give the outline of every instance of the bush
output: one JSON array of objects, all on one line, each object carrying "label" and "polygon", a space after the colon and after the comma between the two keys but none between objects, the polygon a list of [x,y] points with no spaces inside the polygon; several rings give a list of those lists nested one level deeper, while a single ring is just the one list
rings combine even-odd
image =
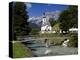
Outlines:
[{"label": "bush", "polygon": [[78,34],[76,33],[72,34],[74,33],[70,34],[71,37],[68,45],[70,47],[78,47]]}]

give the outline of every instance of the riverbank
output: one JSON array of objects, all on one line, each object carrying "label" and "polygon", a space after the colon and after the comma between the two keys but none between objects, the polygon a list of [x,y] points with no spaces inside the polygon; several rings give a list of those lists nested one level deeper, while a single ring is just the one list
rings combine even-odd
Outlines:
[{"label": "riverbank", "polygon": [[32,54],[29,48],[25,47],[25,45],[24,45],[20,42],[15,42],[17,43],[13,43],[13,58],[19,58],[28,57],[32,57]]}]

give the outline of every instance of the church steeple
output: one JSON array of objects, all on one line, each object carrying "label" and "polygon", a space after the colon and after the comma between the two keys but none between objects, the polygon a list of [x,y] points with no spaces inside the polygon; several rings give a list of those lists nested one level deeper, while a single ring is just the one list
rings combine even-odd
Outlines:
[{"label": "church steeple", "polygon": [[45,13],[44,11],[43,14],[43,18],[46,18]]}]

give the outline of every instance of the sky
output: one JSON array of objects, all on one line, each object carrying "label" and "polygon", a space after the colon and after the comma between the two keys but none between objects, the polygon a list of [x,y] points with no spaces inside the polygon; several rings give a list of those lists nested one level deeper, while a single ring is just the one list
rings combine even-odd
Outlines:
[{"label": "sky", "polygon": [[26,3],[27,7],[27,9],[29,17],[35,17],[42,16],[44,12],[52,12],[59,11],[60,12],[68,8],[69,5],[65,5],[53,4],[49,4],[37,3]]}]

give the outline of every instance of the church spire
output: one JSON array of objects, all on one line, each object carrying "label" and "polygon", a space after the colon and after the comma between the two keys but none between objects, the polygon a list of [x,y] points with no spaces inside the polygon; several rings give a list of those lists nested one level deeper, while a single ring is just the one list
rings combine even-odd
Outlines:
[{"label": "church spire", "polygon": [[44,11],[43,14],[43,18],[46,18],[45,13]]}]

